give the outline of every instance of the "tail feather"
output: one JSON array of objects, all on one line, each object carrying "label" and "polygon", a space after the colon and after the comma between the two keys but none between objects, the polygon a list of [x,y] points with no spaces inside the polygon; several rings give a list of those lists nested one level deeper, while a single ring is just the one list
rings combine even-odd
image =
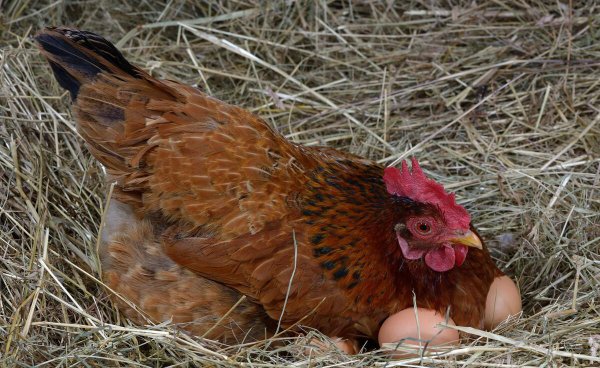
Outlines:
[{"label": "tail feather", "polygon": [[[111,175],[120,182],[127,182],[127,199],[124,194],[120,199],[129,204],[139,205],[146,182],[148,173],[143,169],[146,164],[144,160],[156,145],[148,142],[162,126],[153,122],[161,121],[162,116],[166,112],[159,109],[164,106],[176,110],[185,104],[186,96],[200,93],[192,87],[173,82],[157,80],[142,70],[129,63],[111,43],[98,35],[88,32],[64,28],[46,28],[34,37],[41,51],[48,61],[59,84],[70,92],[73,100],[72,109],[78,131],[86,142],[89,150],[106,168]],[[173,124],[176,124],[177,117],[173,117]]]},{"label": "tail feather", "polygon": [[117,176],[136,173],[128,166],[136,153],[146,147],[144,143],[153,133],[145,128],[145,118],[151,114],[145,107],[145,102],[151,98],[174,98],[171,89],[127,61],[114,45],[100,36],[89,32],[59,27],[51,27],[41,31],[35,38],[43,55],[48,61],[59,84],[70,92],[73,102],[73,112],[79,132],[86,142],[91,153],[106,166],[109,171]]},{"label": "tail feather", "polygon": [[48,60],[56,79],[62,87],[69,91],[73,100],[76,100],[81,85],[94,80],[99,73],[104,72],[111,74],[126,74],[134,78],[143,78],[145,73],[129,63],[117,49],[107,40],[93,33],[61,27],[48,27],[34,37],[37,42],[43,54]]}]

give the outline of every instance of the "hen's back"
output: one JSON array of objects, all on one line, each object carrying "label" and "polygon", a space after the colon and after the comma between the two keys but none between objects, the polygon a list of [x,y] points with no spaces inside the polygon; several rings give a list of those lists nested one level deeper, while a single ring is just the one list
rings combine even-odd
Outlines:
[{"label": "hen's back", "polygon": [[201,229],[224,240],[259,232],[270,222],[282,219],[288,215],[290,193],[301,190],[307,170],[314,166],[314,160],[301,149],[287,141],[259,118],[245,110],[210,97],[195,88],[176,82],[156,79],[126,61],[110,42],[92,33],[64,28],[48,28],[36,36],[42,53],[48,60],[59,83],[71,93],[77,127],[94,156],[105,165],[121,189],[118,199],[147,214],[158,213],[170,220],[188,224],[191,232]]}]

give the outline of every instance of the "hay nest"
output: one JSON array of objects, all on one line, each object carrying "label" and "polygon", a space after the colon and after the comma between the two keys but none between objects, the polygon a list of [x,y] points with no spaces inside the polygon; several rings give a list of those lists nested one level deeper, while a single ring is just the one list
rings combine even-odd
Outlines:
[{"label": "hay nest", "polygon": [[[594,2],[554,1],[412,1],[408,2],[348,1],[223,2],[213,1],[124,2],[120,1],[65,2],[48,0],[4,2],[0,23],[0,363],[9,366],[132,366],[207,365],[222,366],[341,365],[345,366],[458,365],[503,367],[595,365],[600,363],[600,72],[600,9]],[[119,317],[98,279],[95,242],[105,198],[101,168],[82,146],[69,112],[69,97],[59,88],[29,37],[45,25],[70,25],[100,33],[117,43],[129,59],[156,76],[198,85],[214,96],[254,111],[295,143],[334,146],[390,165],[415,154],[427,171],[457,193],[485,237],[499,266],[517,281],[524,299],[524,315],[492,332],[472,331],[476,337],[458,348],[438,356],[394,361],[376,350],[349,357],[338,351],[313,356],[300,347],[306,340],[287,341],[275,349],[268,342],[227,346],[181,334],[168,325],[135,326]],[[315,331],[308,335],[326,339]]]}]

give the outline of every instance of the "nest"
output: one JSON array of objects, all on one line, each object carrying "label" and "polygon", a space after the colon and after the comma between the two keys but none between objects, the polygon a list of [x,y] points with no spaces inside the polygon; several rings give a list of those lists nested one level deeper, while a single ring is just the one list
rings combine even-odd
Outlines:
[{"label": "nest", "polygon": [[[0,21],[0,360],[5,366],[196,366],[346,366],[461,365],[493,367],[597,365],[600,361],[600,107],[600,19],[596,2],[518,1],[334,1],[238,2],[200,1],[128,2],[110,0],[89,2],[19,1],[4,3]],[[198,86],[213,96],[253,111],[292,141],[308,145],[326,145],[361,155],[390,166],[415,155],[427,173],[457,193],[458,201],[467,207],[500,268],[516,281],[523,295],[523,316],[506,322],[492,332],[469,330],[474,337],[455,349],[429,357],[395,360],[377,349],[350,356],[334,349],[317,354],[302,347],[312,338],[327,340],[315,330],[302,337],[229,346],[182,334],[168,324],[136,326],[122,318],[111,303],[99,277],[95,245],[106,192],[102,167],[89,155],[76,132],[69,108],[70,99],[55,81],[29,36],[47,25],[69,25],[99,33],[114,41],[129,59],[157,77],[178,80]]]}]

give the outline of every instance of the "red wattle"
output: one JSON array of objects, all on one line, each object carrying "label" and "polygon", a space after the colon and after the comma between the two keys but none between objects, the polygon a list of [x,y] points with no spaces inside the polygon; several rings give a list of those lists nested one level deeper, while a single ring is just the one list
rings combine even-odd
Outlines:
[{"label": "red wattle", "polygon": [[466,258],[468,251],[468,247],[464,245],[454,245],[455,259],[455,264],[457,267],[462,265],[464,262]]},{"label": "red wattle", "polygon": [[451,270],[454,266],[458,267],[462,265],[466,259],[468,251],[468,247],[463,245],[453,245],[447,244],[437,248],[429,250],[419,249],[412,249],[408,244],[406,240],[399,235],[396,236],[402,253],[405,259],[410,260],[417,260],[425,256],[425,262],[428,267],[438,272],[445,272]]},{"label": "red wattle", "polygon": [[429,267],[435,271],[439,272],[443,272],[447,271],[451,269],[455,266],[455,250],[449,245],[444,245],[444,246],[428,251],[425,257],[425,262]]}]

